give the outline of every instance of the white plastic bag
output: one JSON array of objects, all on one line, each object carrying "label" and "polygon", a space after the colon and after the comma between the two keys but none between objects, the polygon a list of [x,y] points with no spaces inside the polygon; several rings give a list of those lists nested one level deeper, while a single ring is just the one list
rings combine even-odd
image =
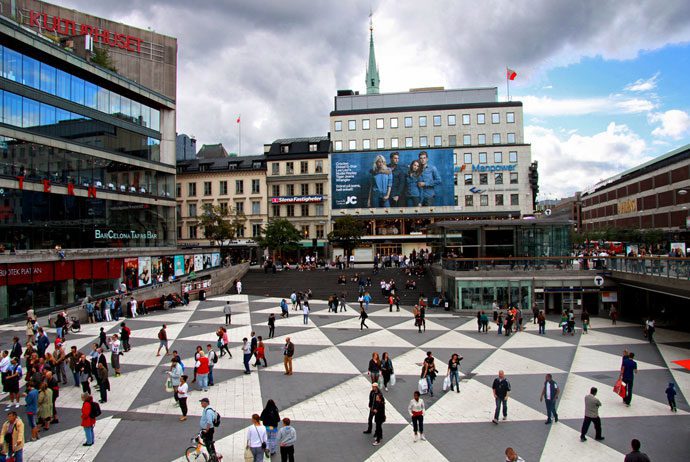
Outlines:
[{"label": "white plastic bag", "polygon": [[418,385],[418,390],[421,395],[427,394],[428,392],[428,386],[427,382],[425,378],[423,378],[419,380]]},{"label": "white plastic bag", "polygon": [[396,378],[395,374],[391,374],[389,382],[390,387],[395,386],[396,382]]},{"label": "white plastic bag", "polygon": [[449,390],[451,386],[451,380],[450,376],[446,376],[444,379],[443,383],[443,387],[442,387],[444,392]]}]

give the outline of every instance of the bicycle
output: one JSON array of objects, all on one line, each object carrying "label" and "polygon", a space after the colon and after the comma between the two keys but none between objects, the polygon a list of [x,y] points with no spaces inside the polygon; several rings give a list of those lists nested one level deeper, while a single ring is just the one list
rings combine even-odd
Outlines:
[{"label": "bicycle", "polygon": [[189,446],[185,451],[185,457],[188,462],[220,462],[224,456],[218,454],[214,457],[211,457],[202,450],[205,446],[201,437],[201,432],[195,436],[191,438],[191,441],[196,444],[193,446]]}]

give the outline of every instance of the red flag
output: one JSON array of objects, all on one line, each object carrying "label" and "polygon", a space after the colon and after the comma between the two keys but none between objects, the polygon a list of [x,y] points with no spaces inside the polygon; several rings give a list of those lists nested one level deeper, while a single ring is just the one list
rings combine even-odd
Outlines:
[{"label": "red flag", "polygon": [[17,177],[18,185],[20,190],[23,190],[24,176],[22,175],[18,176]]},{"label": "red flag", "polygon": [[507,69],[507,79],[512,81],[513,80],[516,78],[517,74],[515,71],[509,68],[505,68]]},{"label": "red flag", "polygon": [[236,120],[236,123],[240,124],[239,123],[241,122],[241,118],[239,115]]},{"label": "red flag", "polygon": [[51,185],[49,180],[48,179],[44,179],[43,182],[43,191],[47,193],[48,192],[50,192]]},{"label": "red flag", "polygon": [[89,186],[88,189],[88,197],[91,197],[96,198],[96,187],[94,186]]},{"label": "red flag", "polygon": [[67,186],[68,195],[74,196],[75,195],[74,188],[74,184],[71,182],[69,182]]}]

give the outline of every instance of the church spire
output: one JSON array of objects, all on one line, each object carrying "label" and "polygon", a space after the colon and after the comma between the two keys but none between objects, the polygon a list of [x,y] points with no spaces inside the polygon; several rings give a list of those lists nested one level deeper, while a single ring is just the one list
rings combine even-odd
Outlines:
[{"label": "church spire", "polygon": [[379,84],[380,82],[378,69],[376,63],[373,35],[373,27],[372,16],[373,14],[370,9],[370,35],[369,58],[366,74],[366,80],[367,94],[379,94]]}]

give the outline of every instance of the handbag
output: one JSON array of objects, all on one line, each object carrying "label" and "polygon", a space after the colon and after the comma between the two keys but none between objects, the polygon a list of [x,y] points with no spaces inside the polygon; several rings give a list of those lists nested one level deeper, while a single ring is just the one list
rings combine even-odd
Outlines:
[{"label": "handbag", "polygon": [[390,386],[394,386],[396,383],[396,378],[395,374],[391,374],[390,378],[389,383]]},{"label": "handbag", "polygon": [[166,392],[170,393],[173,392],[174,388],[173,390],[172,378],[168,377],[165,382],[165,388]]},{"label": "handbag", "polygon": [[418,385],[418,390],[421,395],[423,395],[427,393],[428,391],[428,386],[427,382],[425,378],[423,378],[419,380]]},{"label": "handbag", "polygon": [[244,455],[244,460],[247,462],[252,462],[254,459],[252,452],[249,446],[247,446],[249,445],[245,446]]}]

